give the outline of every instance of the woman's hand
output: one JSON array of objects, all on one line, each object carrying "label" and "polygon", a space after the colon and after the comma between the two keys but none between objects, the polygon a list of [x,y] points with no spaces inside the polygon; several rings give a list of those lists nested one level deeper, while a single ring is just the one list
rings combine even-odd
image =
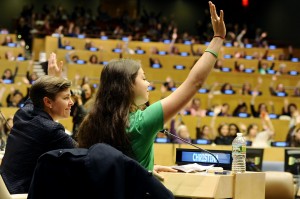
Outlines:
[{"label": "woman's hand", "polygon": [[154,165],[153,174],[155,177],[162,181],[164,180],[164,177],[158,173],[162,172],[177,172],[177,170],[170,168],[172,167],[158,165]]},{"label": "woman's hand", "polygon": [[210,11],[211,17],[211,21],[213,28],[215,37],[216,36],[218,36],[225,37],[226,33],[226,29],[224,21],[224,15],[223,10],[220,10],[220,18],[217,14],[215,5],[210,1],[209,2]]},{"label": "woman's hand", "polygon": [[48,61],[48,74],[49,76],[62,77],[62,73],[63,63],[61,60],[58,65],[57,62],[56,55],[55,53],[51,53],[49,58]]}]

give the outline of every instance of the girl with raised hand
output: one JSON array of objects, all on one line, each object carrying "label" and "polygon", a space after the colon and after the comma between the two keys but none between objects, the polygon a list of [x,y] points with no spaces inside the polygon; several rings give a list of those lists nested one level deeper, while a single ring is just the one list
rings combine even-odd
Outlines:
[{"label": "girl with raised hand", "polygon": [[220,11],[220,16],[218,16],[215,5],[211,2],[209,2],[212,26],[214,31],[214,36],[201,58],[197,61],[184,82],[173,92],[165,98],[151,105],[145,109],[140,109],[148,100],[148,89],[149,83],[143,70],[140,62],[128,59],[112,60],[102,70],[100,82],[100,86],[97,92],[94,106],[82,123],[79,129],[78,136],[79,147],[84,147],[88,148],[94,144],[101,142],[109,144],[135,159],[148,170],[161,171],[173,171],[172,169],[160,166],[154,166],[154,152],[153,145],[157,132],[163,129],[163,125],[183,108],[193,97],[201,87],[212,69],[217,59],[219,51],[222,46],[226,31],[223,10]]}]

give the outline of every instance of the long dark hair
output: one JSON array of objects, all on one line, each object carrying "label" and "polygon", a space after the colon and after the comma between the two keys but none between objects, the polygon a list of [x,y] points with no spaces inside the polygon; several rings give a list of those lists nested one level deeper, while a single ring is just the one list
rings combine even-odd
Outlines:
[{"label": "long dark hair", "polygon": [[135,60],[127,59],[121,59],[119,60],[112,60],[106,65],[102,71],[100,81],[100,86],[97,92],[95,102],[89,113],[85,118],[79,127],[78,138],[79,147],[89,148],[91,146],[97,143],[107,143],[121,151],[132,158],[133,154],[128,136],[125,129],[129,126],[129,115],[134,105],[134,97],[133,86],[139,70],[141,68],[141,64]]}]

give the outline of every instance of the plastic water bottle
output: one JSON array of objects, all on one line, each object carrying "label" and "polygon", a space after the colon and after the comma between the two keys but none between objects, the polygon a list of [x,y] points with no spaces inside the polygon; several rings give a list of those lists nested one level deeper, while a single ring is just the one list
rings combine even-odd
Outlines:
[{"label": "plastic water bottle", "polygon": [[242,133],[237,133],[237,137],[233,140],[232,145],[232,156],[233,160],[232,163],[232,172],[235,173],[242,173],[246,171],[246,142],[242,135]]}]

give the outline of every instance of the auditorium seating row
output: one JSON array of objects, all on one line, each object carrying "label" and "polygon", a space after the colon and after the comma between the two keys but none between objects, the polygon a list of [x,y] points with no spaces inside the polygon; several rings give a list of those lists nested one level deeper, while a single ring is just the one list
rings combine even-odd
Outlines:
[{"label": "auditorium seating row", "polygon": [[[217,117],[215,123],[215,125],[216,129],[218,125],[222,123],[234,123],[238,125],[243,124],[247,126],[254,123],[258,125],[260,130],[262,128],[261,124],[261,120],[258,118],[250,118],[224,117]],[[279,141],[283,141],[286,139],[286,135],[288,130],[289,121],[285,120],[272,120],[275,130],[275,135],[274,140]],[[187,125],[192,139],[196,139],[196,127],[198,118],[194,116],[188,115],[183,115],[182,118],[183,122]],[[6,107],[2,107],[1,112],[7,117],[13,116],[14,114],[17,110],[17,108]],[[68,118],[59,120],[59,122],[63,124],[67,130],[72,131],[73,124],[72,121],[72,117]],[[203,117],[205,118],[201,118],[201,126],[204,125],[210,125],[211,119],[211,117]],[[170,123],[166,123],[167,127]]]},{"label": "auditorium seating row", "polygon": [[[246,95],[238,95],[240,94],[232,95],[225,95],[219,94],[221,95],[214,95],[210,103],[212,105],[227,103],[230,105],[230,111],[232,112],[237,105],[241,102],[245,102],[247,104],[248,108],[248,112],[250,113],[250,103],[252,96]],[[276,114],[281,114],[285,98],[281,97],[271,96],[258,96],[255,100],[255,106],[257,110],[259,104],[261,103],[265,103],[268,107],[269,111],[271,111],[270,108],[269,102],[273,102],[274,106],[274,110]],[[156,91],[151,91],[149,95],[149,100],[150,104],[159,100],[169,95],[171,92],[162,93],[158,90],[154,90]],[[193,97],[198,98],[201,100],[201,107],[206,110],[208,103],[208,94],[202,94],[198,93]],[[294,103],[300,107],[299,98],[288,98],[289,103]]]},{"label": "auditorium seating row", "polygon": [[[87,41],[92,43],[94,47],[101,49],[107,52],[111,52],[115,48],[118,46],[122,46],[126,45],[126,42],[121,40],[102,40],[99,38],[83,38],[83,39],[71,37],[62,37],[62,44],[67,44],[73,47],[77,50],[85,50],[85,45]],[[129,41],[128,44],[128,48],[133,49],[133,50],[139,48],[143,49],[149,55],[151,52],[150,48],[154,47],[158,49],[159,51],[163,51],[168,52],[170,48],[170,44],[162,42],[153,42],[133,41]],[[225,55],[234,55],[235,53],[244,51],[248,55],[255,55],[253,54],[264,55],[267,49],[264,48],[246,48],[242,49],[237,47],[224,47],[220,54],[221,58]],[[196,51],[199,47],[203,53],[207,46],[203,44],[194,44],[193,46],[184,44],[175,43],[174,45],[178,48],[180,52],[186,52],[192,56],[191,47]],[[55,50],[58,46],[58,41],[56,37],[52,37],[48,36],[46,39],[47,53]],[[285,52],[281,47],[276,49],[268,49],[268,56],[272,56],[276,59]]]}]

